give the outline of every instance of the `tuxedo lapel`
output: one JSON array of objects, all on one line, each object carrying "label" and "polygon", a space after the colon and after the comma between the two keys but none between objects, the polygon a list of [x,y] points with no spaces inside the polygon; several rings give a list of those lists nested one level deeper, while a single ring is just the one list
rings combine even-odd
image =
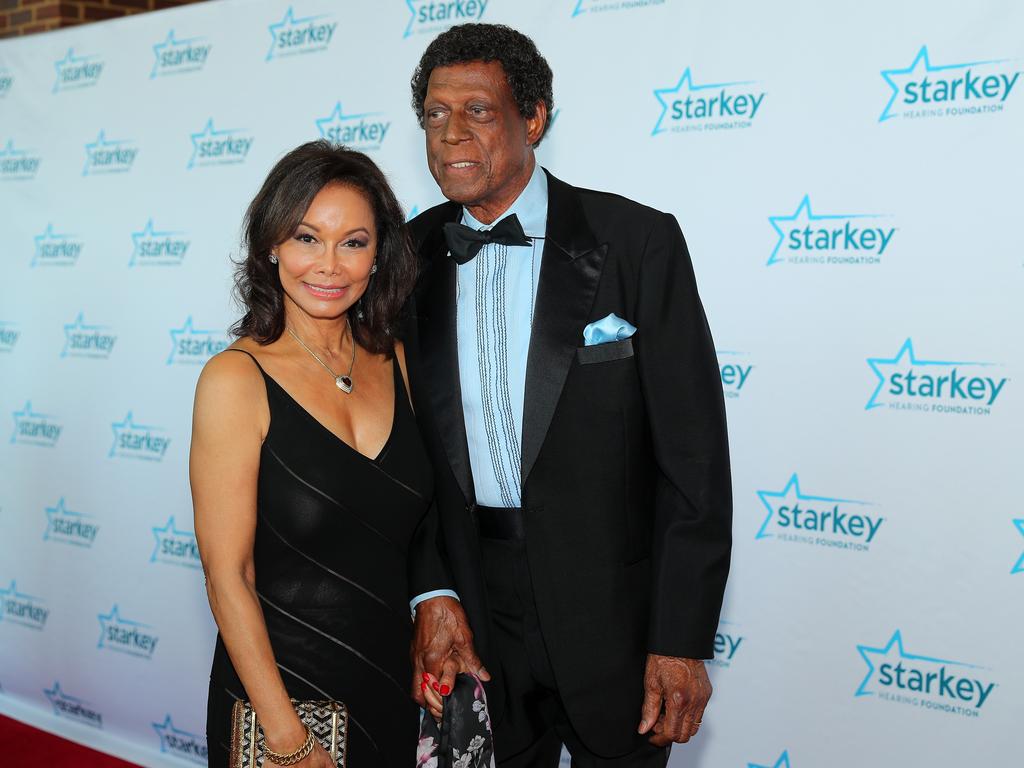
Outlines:
[{"label": "tuxedo lapel", "polygon": [[[422,350],[422,367],[441,441],[456,479],[467,500],[473,502],[474,495],[460,384],[456,320],[456,264],[447,254],[447,247],[441,226],[437,226],[422,247],[421,252],[428,260],[425,288],[420,316],[420,343]],[[460,206],[450,203],[451,212],[446,211],[442,221],[456,221],[460,212]]]},{"label": "tuxedo lapel", "polygon": [[521,475],[524,487],[542,446],[576,351],[583,341],[582,331],[588,321],[607,252],[607,245],[597,242],[586,220],[576,190],[548,174],[548,205],[546,234],[527,364],[523,426],[522,464]]}]

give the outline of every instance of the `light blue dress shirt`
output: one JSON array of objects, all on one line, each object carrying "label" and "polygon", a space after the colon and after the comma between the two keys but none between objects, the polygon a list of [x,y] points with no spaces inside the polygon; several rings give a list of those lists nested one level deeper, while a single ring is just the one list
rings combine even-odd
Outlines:
[{"label": "light blue dress shirt", "polygon": [[477,504],[495,507],[521,507],[521,454],[526,373],[535,298],[538,284],[547,218],[547,177],[538,164],[525,188],[509,208],[490,225],[483,225],[463,209],[462,223],[475,229],[488,229],[511,214],[516,214],[527,236],[536,238],[530,246],[485,245],[475,258],[457,267],[457,335],[460,381],[467,440]]},{"label": "light blue dress shirt", "polygon": [[[538,164],[525,188],[511,206],[490,225],[483,225],[463,209],[462,223],[475,229],[488,229],[509,215],[516,214],[526,235],[535,238],[531,246],[485,245],[474,259],[457,267],[457,337],[460,381],[466,432],[477,503],[489,507],[521,507],[521,454],[526,373],[534,306],[539,279],[548,209],[547,176]],[[416,596],[411,602],[411,609],[434,596],[459,597],[451,590],[437,590]]]}]

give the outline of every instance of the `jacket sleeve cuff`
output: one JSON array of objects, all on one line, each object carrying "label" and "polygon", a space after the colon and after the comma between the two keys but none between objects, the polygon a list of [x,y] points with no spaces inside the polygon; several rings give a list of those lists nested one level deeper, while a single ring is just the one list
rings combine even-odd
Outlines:
[{"label": "jacket sleeve cuff", "polygon": [[416,608],[420,603],[433,598],[444,596],[453,598],[459,600],[458,594],[452,590],[446,589],[439,589],[419,594],[410,601],[410,609],[414,618],[416,613]]}]

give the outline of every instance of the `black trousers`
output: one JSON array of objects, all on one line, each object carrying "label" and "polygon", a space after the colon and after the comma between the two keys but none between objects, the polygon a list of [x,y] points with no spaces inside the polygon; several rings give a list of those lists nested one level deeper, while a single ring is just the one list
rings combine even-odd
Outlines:
[{"label": "black trousers", "polygon": [[[634,749],[627,754],[611,758],[597,756],[583,745],[571,725],[561,702],[538,619],[523,540],[492,539],[481,536],[481,548],[490,609],[492,658],[498,660],[505,687],[504,711],[500,721],[493,724],[496,760],[500,768],[558,768],[563,743],[570,753],[572,768],[665,768],[670,749],[651,746],[646,737],[637,735]],[[625,728],[636,729],[641,714],[638,710],[637,722],[621,724]]]}]

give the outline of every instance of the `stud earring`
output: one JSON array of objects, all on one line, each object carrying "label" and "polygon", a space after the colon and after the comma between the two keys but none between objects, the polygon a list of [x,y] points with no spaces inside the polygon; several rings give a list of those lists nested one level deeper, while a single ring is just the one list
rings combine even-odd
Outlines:
[{"label": "stud earring", "polygon": [[275,253],[270,253],[268,257],[269,261],[274,265],[278,264],[278,258]]},{"label": "stud earring", "polygon": [[376,262],[374,262],[371,267],[370,274],[372,275],[376,273],[377,271],[377,266]]}]

